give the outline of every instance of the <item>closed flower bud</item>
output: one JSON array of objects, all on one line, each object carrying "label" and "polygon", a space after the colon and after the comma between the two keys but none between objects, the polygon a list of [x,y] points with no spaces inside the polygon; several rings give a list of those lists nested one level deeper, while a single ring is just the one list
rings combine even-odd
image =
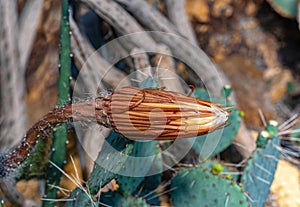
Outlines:
[{"label": "closed flower bud", "polygon": [[[136,139],[141,140],[145,139],[168,140],[173,140],[177,138],[187,138],[202,135],[223,127],[227,124],[227,120],[230,113],[226,108],[222,108],[219,104],[201,100],[179,93],[167,91],[160,89],[143,89],[131,87],[126,87],[116,91],[108,97],[99,99],[97,105],[101,106],[101,118],[100,123],[103,122],[103,116],[107,122],[106,125],[110,126],[116,131],[131,139]],[[103,114],[107,116],[106,118]]]}]

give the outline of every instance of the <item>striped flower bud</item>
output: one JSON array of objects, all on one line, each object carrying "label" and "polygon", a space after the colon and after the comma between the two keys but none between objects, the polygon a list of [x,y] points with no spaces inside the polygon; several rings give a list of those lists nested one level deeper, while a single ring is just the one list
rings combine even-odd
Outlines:
[{"label": "striped flower bud", "polygon": [[227,124],[227,120],[230,113],[226,108],[222,108],[219,104],[201,100],[179,93],[167,91],[160,89],[143,89],[131,87],[125,87],[106,97],[96,100],[96,110],[100,109],[101,113],[98,113],[98,119],[99,123],[112,127],[116,131],[131,139],[143,140],[145,139],[168,140],[173,140],[177,138],[187,138],[202,135],[223,127]]}]

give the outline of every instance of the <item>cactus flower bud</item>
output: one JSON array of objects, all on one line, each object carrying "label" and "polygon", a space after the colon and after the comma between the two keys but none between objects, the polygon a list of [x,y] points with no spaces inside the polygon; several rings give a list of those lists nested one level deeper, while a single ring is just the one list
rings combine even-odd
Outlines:
[{"label": "cactus flower bud", "polygon": [[228,109],[222,107],[218,104],[193,98],[180,93],[172,92],[159,89],[143,89],[131,87],[125,87],[116,91],[107,97],[96,100],[96,110],[101,110],[98,114],[100,124],[105,122],[105,125],[112,127],[116,131],[131,139],[142,139],[173,140],[177,138],[187,138],[202,135],[223,127],[227,124],[227,120],[230,113]]}]

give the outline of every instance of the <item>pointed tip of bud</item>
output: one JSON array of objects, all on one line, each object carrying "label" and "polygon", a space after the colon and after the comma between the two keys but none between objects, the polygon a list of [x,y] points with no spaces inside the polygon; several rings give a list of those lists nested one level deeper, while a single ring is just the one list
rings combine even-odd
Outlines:
[{"label": "pointed tip of bud", "polygon": [[214,117],[217,125],[222,123],[226,123],[227,119],[228,121],[228,117],[230,114],[232,112],[227,109],[225,109],[218,107],[217,107],[213,105],[212,106],[212,110],[214,113],[215,114]]}]

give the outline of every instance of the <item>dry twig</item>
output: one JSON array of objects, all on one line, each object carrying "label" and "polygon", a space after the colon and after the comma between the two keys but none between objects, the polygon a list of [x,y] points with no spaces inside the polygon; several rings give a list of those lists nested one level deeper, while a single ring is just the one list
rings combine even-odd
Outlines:
[{"label": "dry twig", "polygon": [[18,34],[17,11],[17,5],[15,0],[10,1],[0,1],[0,34],[1,38],[0,45],[0,77],[1,99],[0,97],[1,105],[1,118],[2,116],[0,133],[1,141],[1,148],[14,145],[18,142],[18,138],[24,134],[25,130],[26,115],[25,113],[24,94],[25,88],[24,71],[20,67],[19,61],[18,40]]}]

